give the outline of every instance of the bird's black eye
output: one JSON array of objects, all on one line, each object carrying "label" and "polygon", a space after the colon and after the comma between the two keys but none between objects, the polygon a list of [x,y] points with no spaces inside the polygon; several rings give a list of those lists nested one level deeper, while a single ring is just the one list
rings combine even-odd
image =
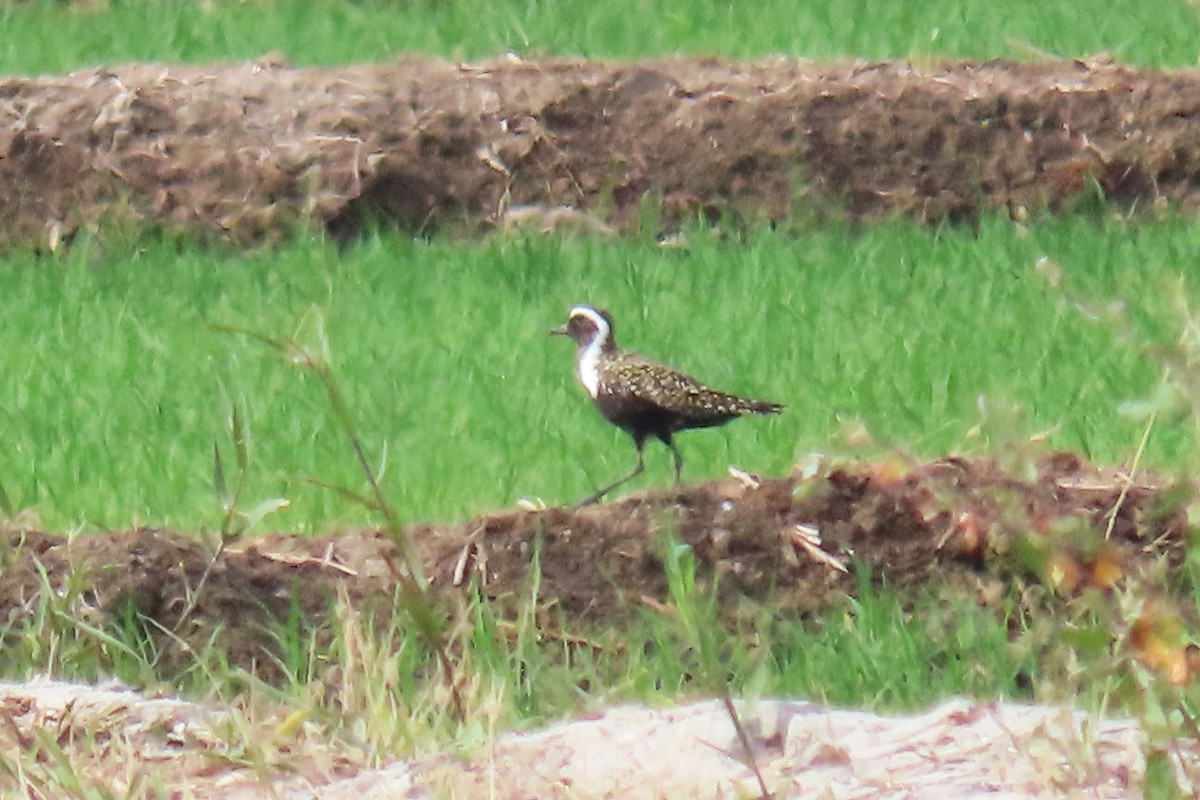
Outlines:
[{"label": "bird's black eye", "polygon": [[592,321],[582,316],[578,316],[571,318],[568,327],[568,332],[574,337],[586,337],[591,335],[594,331],[595,327]]}]

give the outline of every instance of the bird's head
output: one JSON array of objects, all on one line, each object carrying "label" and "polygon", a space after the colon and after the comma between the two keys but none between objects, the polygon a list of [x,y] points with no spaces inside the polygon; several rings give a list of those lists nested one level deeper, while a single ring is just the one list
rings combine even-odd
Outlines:
[{"label": "bird's head", "polygon": [[579,305],[572,308],[567,324],[551,329],[550,334],[567,336],[574,340],[581,348],[595,345],[604,350],[615,348],[613,319],[608,312],[585,305]]}]

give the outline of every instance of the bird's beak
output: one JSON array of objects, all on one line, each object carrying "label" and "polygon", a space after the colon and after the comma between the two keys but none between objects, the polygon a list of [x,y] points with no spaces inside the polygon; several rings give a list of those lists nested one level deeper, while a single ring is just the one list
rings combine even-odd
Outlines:
[{"label": "bird's beak", "polygon": [[560,325],[550,329],[549,331],[549,335],[556,336],[564,336],[568,335],[567,327],[564,323],[564,325]]}]

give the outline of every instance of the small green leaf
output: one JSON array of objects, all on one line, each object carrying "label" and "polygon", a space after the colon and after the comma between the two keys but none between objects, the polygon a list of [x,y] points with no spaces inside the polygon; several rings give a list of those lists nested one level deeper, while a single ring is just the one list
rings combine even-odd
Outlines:
[{"label": "small green leaf", "polygon": [[668,546],[666,562],[666,568],[670,592],[675,603],[680,606],[690,603],[695,591],[695,576],[696,564],[694,552],[688,544],[680,542],[675,542]]},{"label": "small green leaf", "polygon": [[0,510],[9,520],[15,516],[15,509],[5,488],[2,482],[0,482]]},{"label": "small green leaf", "polygon": [[1099,657],[1108,651],[1113,638],[1111,632],[1098,624],[1097,626],[1066,630],[1062,634],[1063,640],[1070,644],[1076,651],[1092,657]]},{"label": "small green leaf", "polygon": [[214,440],[213,447],[213,460],[214,464],[213,473],[213,483],[215,494],[224,507],[228,505],[228,490],[223,463],[218,444]]},{"label": "small green leaf", "polygon": [[1146,760],[1144,786],[1144,797],[1150,800],[1172,800],[1183,796],[1181,791],[1175,779],[1175,773],[1170,754],[1160,749],[1154,749],[1145,755]]},{"label": "small green leaf", "polygon": [[305,482],[314,486],[335,492],[342,497],[353,502],[357,503],[367,509],[378,512],[380,509],[379,504],[372,498],[348,488],[313,478],[306,478]]},{"label": "small green leaf", "polygon": [[241,529],[242,533],[257,524],[271,514],[276,513],[289,507],[290,501],[285,498],[272,498],[261,502],[244,515],[244,524]]},{"label": "small green leaf", "polygon": [[1163,422],[1179,422],[1186,418],[1188,411],[1188,404],[1176,386],[1169,382],[1162,381],[1152,397],[1122,402],[1118,407],[1118,414],[1137,421],[1145,421],[1156,415],[1163,417]]},{"label": "small green leaf", "polygon": [[388,444],[386,440],[382,443],[382,450],[377,468],[373,477],[376,483],[381,483],[385,477],[388,461]]},{"label": "small green leaf", "polygon": [[230,430],[235,452],[235,458],[239,470],[244,472],[247,468],[248,458],[245,432],[238,405],[234,405],[230,417]]}]

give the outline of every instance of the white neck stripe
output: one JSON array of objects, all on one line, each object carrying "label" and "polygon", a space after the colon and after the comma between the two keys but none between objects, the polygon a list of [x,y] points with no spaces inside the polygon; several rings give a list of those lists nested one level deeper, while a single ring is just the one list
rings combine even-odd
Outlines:
[{"label": "white neck stripe", "polygon": [[596,332],[592,339],[581,347],[578,360],[578,372],[580,380],[593,399],[597,397],[600,382],[599,367],[599,359],[605,345],[611,337],[611,327],[601,314],[589,306],[576,306],[571,311],[571,317],[584,316],[596,326]]}]

